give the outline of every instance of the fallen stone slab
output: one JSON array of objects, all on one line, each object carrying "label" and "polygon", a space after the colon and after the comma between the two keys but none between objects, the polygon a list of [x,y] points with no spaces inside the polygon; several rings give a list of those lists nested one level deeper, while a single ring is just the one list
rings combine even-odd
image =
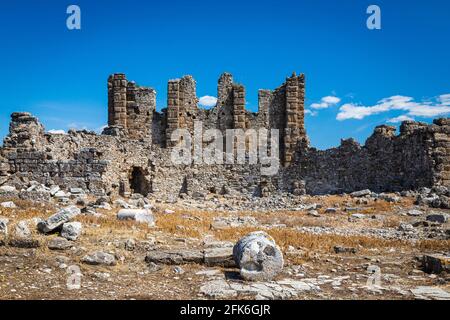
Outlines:
[{"label": "fallen stone slab", "polygon": [[274,239],[264,232],[259,231],[257,232],[253,232],[244,237],[237,242],[233,249],[233,257],[237,265],[240,269],[240,273],[243,279],[253,281],[265,281],[273,279],[282,270],[284,263],[282,252],[275,242]]},{"label": "fallen stone slab", "polygon": [[246,296],[251,296],[258,300],[291,299],[296,298],[300,295],[306,292],[317,291],[321,289],[319,287],[302,281],[286,279],[276,282],[264,282],[246,283],[230,281],[223,279],[212,279],[200,286],[200,293],[209,298],[222,299]]},{"label": "fallen stone slab", "polygon": [[14,202],[10,201],[6,202],[4,202],[0,203],[0,206],[4,208],[10,208],[12,209],[17,208],[17,207]]},{"label": "fallen stone slab", "polygon": [[49,249],[52,250],[66,250],[72,248],[73,244],[65,238],[59,237],[57,237],[49,241],[48,246]]},{"label": "fallen stone slab", "polygon": [[55,185],[51,186],[49,191],[51,196],[55,196],[55,195],[59,190],[60,192],[60,187]]},{"label": "fallen stone slab", "polygon": [[148,252],[144,260],[148,263],[164,264],[171,265],[179,265],[183,264],[196,263],[201,264],[204,260],[204,254],[199,250],[189,250],[182,249],[178,250],[163,250],[165,251],[156,250]]},{"label": "fallen stone slab", "polygon": [[69,197],[70,195],[71,194],[66,194],[64,191],[60,190],[56,191],[52,196],[54,196],[56,198],[60,198],[60,199]]},{"label": "fallen stone slab", "polygon": [[408,216],[419,216],[423,215],[423,212],[422,211],[413,209],[414,210],[409,210],[407,213]]},{"label": "fallen stone slab", "polygon": [[200,293],[210,298],[219,299],[221,299],[235,297],[238,295],[238,292],[230,287],[230,285],[224,280],[214,280],[208,282],[204,284],[200,287]]},{"label": "fallen stone slab", "polygon": [[424,272],[432,274],[439,274],[443,272],[450,272],[450,256],[441,254],[431,254],[429,255],[424,255],[422,258],[422,268]]},{"label": "fallen stone slab", "polygon": [[308,210],[308,215],[311,216],[316,217],[320,217],[320,215],[318,211],[316,210],[310,210],[309,212]]},{"label": "fallen stone slab", "polygon": [[440,288],[436,287],[425,286],[421,286],[410,290],[417,299],[426,299],[445,300],[449,300],[450,298],[450,293]]},{"label": "fallen stone slab", "polygon": [[68,222],[81,213],[80,209],[75,206],[71,206],[64,208],[59,211],[45,220],[41,222],[37,225],[39,231],[43,233],[47,233],[51,232],[60,227],[65,223]]},{"label": "fallen stone slab", "polygon": [[365,219],[367,216],[363,214],[361,214],[355,213],[357,214],[352,214],[350,217],[350,218],[355,219]]},{"label": "fallen stone slab", "polygon": [[210,277],[219,275],[221,272],[220,270],[214,269],[210,269],[208,270],[202,270],[195,273],[196,275]]},{"label": "fallen stone slab", "polygon": [[233,258],[233,248],[231,247],[226,247],[222,248],[215,248],[205,249],[204,252],[204,262],[206,265],[211,267],[214,266],[232,267],[236,266],[236,264]]},{"label": "fallen stone slab", "polygon": [[123,209],[130,209],[130,205],[125,201],[121,199],[118,199],[114,201],[113,204],[115,207],[119,207]]},{"label": "fallen stone slab", "polygon": [[410,224],[406,223],[400,223],[399,228],[398,226],[398,231],[407,232],[411,232],[415,231],[414,226]]},{"label": "fallen stone slab", "polygon": [[120,220],[132,220],[140,223],[144,223],[148,224],[149,227],[154,227],[155,225],[155,218],[150,209],[123,209],[118,212],[117,217]]},{"label": "fallen stone slab", "polygon": [[85,191],[83,189],[79,188],[70,188],[70,190],[69,190],[71,194],[76,195],[80,195],[85,194]]},{"label": "fallen stone slab", "polygon": [[351,193],[350,196],[355,197],[363,197],[369,195],[371,195],[372,192],[368,189],[364,189],[366,190],[362,190],[354,192]]},{"label": "fallen stone slab", "polygon": [[14,238],[16,239],[11,239],[8,243],[9,246],[17,248],[30,249],[38,248],[40,247],[40,243],[37,239],[25,238]]},{"label": "fallen stone slab", "polygon": [[447,222],[448,220],[448,215],[446,214],[431,214],[426,217],[426,219],[427,221],[432,222],[440,223],[442,224]]},{"label": "fallen stone slab", "polygon": [[13,186],[9,186],[5,185],[4,186],[0,186],[0,194],[9,193],[17,193],[17,189]]},{"label": "fallen stone slab", "polygon": [[378,198],[387,202],[396,203],[400,201],[402,199],[398,196],[394,195],[384,194],[383,193],[379,195]]},{"label": "fallen stone slab", "polygon": [[98,265],[113,266],[117,264],[116,259],[114,255],[100,251],[98,251],[87,255],[83,257],[81,261],[86,264],[93,265]]},{"label": "fallen stone slab", "polygon": [[77,240],[80,235],[81,235],[82,229],[82,224],[79,222],[69,222],[63,224],[61,234],[62,237],[73,241]]},{"label": "fallen stone slab", "polygon": [[356,254],[358,249],[350,247],[334,246],[334,248],[333,249],[336,254],[340,254],[345,253]]}]

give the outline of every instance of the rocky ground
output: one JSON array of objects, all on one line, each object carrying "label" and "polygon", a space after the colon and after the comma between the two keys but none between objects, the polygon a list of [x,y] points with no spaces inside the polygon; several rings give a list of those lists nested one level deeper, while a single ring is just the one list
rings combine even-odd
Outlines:
[{"label": "rocky ground", "polygon": [[[128,199],[103,197],[94,197],[76,189],[65,192],[36,185],[29,193],[36,193],[35,197],[24,197],[15,188],[0,187],[0,299],[450,299],[449,270],[450,233],[448,209],[434,208],[423,199],[435,198],[428,189],[426,196],[411,193],[378,195],[366,190],[349,195],[333,196],[277,196],[256,199],[211,195],[168,201],[135,195]],[[232,258],[232,247],[241,237],[253,231],[265,231],[274,238],[284,257],[284,270],[271,281],[252,282],[243,280]],[[51,194],[45,201],[38,198],[39,193]]]}]

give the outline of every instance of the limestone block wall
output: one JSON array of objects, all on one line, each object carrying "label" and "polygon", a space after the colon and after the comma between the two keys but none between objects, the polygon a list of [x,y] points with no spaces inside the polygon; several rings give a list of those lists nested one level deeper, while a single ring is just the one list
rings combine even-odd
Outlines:
[{"label": "limestone block wall", "polygon": [[117,127],[123,130],[127,135],[129,139],[139,140],[140,139],[150,139],[151,137],[153,115],[156,110],[156,92],[153,88],[138,87],[135,82],[129,82],[126,78],[125,74],[112,74],[108,80],[108,127]]},{"label": "limestone block wall", "polygon": [[[190,76],[168,81],[167,109],[156,112],[156,93],[154,89],[141,87],[126,79],[124,74],[113,74],[108,81],[108,127],[101,136],[93,132],[71,130],[68,134],[48,134],[38,119],[27,113],[15,113],[11,115],[10,132],[0,150],[0,185],[5,183],[24,186],[33,181],[65,188],[79,187],[97,194],[128,195],[134,193],[153,194],[158,197],[177,197],[182,193],[229,193],[266,196],[275,192],[320,194],[349,192],[368,188],[376,192],[408,190],[437,185],[450,185],[450,119],[438,119],[431,124],[407,121],[401,125],[399,135],[394,127],[384,125],[377,127],[363,146],[352,139],[343,140],[339,147],[326,150],[318,150],[309,146],[304,124],[304,76],[294,74],[275,90],[259,90],[259,111],[253,114],[245,109],[245,87],[234,82],[231,74],[223,73],[218,82],[218,103],[210,110],[199,109],[195,80]],[[219,130],[273,128],[280,130],[280,158],[285,164],[275,176],[262,176],[260,165],[175,165],[171,162],[170,133],[177,128],[185,128],[192,131],[195,120],[203,121],[204,129],[215,128]]]},{"label": "limestone block wall", "polygon": [[308,193],[317,194],[350,192],[367,188],[376,192],[409,190],[432,186],[438,184],[449,186],[448,176],[449,172],[449,156],[448,141],[450,130],[448,119],[437,119],[432,125],[408,121],[403,123],[399,135],[395,134],[395,127],[385,126],[378,126],[363,147],[351,139],[343,141],[340,147],[322,151],[310,148],[297,151],[297,162],[290,167],[290,175],[305,180]]}]

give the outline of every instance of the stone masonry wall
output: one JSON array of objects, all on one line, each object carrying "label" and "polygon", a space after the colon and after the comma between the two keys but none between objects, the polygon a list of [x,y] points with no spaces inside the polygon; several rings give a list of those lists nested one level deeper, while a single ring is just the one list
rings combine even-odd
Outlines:
[{"label": "stone masonry wall", "polygon": [[[125,78],[125,74],[114,74],[108,80],[108,126],[101,135],[92,132],[71,130],[68,134],[49,134],[34,116],[27,113],[15,113],[11,115],[10,132],[0,150],[0,184],[10,184],[23,189],[34,181],[50,186],[57,185],[64,189],[81,188],[96,194],[121,195],[127,196],[133,193],[151,194],[166,199],[174,199],[183,194],[200,197],[210,193],[256,196],[266,196],[272,193],[317,194],[350,192],[368,188],[376,192],[409,190],[441,184],[450,186],[450,119],[436,119],[432,125],[408,121],[402,124],[398,136],[393,127],[383,125],[376,128],[363,146],[351,139],[343,140],[339,147],[321,151],[309,146],[304,123],[305,77],[293,74],[276,90],[259,90],[259,110],[256,114],[245,110],[245,86],[233,82],[232,74],[223,73],[218,82],[218,104],[210,110],[199,108],[195,80],[190,76],[168,81],[167,108],[157,113],[155,89],[141,87]],[[173,144],[170,140],[171,133],[178,128],[185,128],[192,132],[195,121],[202,121],[204,129],[216,128],[224,132],[228,129],[273,128],[280,130],[280,159],[284,165],[275,176],[262,176],[260,165],[199,165],[173,165],[170,159]]]}]

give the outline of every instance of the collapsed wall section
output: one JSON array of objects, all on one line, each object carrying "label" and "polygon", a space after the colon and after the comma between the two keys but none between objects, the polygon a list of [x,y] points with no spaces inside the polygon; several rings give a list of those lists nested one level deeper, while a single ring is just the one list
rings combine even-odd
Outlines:
[{"label": "collapsed wall section", "polygon": [[352,139],[342,141],[341,147],[322,151],[311,148],[298,153],[298,162],[290,169],[290,176],[305,180],[308,193],[315,194],[321,194],[351,192],[357,190],[368,189],[377,192],[411,190],[423,187],[430,187],[437,184],[449,186],[450,139],[449,138],[450,128],[448,119],[438,119],[431,125],[417,122],[407,121],[402,124],[399,135],[395,134],[396,128],[384,125],[376,128],[372,136],[368,138],[365,145],[361,146]]}]

